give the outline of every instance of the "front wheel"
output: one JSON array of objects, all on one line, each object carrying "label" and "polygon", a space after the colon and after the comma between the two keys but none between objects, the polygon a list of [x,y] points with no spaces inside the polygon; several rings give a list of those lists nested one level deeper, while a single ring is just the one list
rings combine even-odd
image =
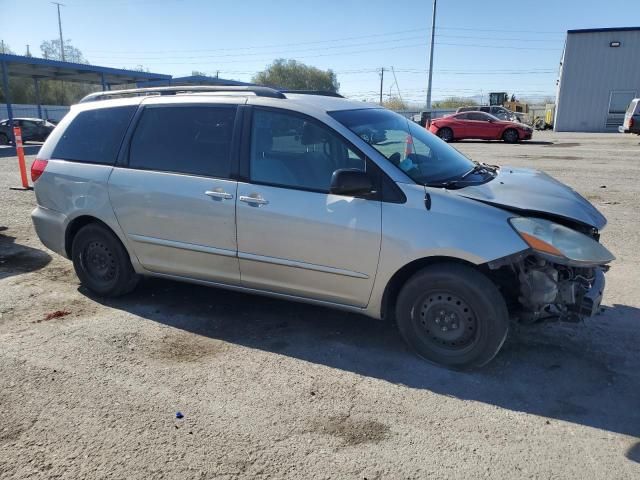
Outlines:
[{"label": "front wheel", "polygon": [[106,297],[116,297],[127,293],[133,290],[139,281],[139,277],[134,271],[128,254],[119,240],[108,228],[96,223],[91,223],[81,228],[75,236],[72,243],[72,258],[75,271],[82,284],[96,294]]},{"label": "front wheel", "polygon": [[513,129],[507,129],[503,134],[503,140],[507,143],[517,143],[519,139],[519,136],[517,131]]},{"label": "front wheel", "polygon": [[437,132],[437,136],[443,140],[448,143],[453,141],[454,139],[454,135],[452,129],[447,127],[442,127],[444,128],[440,128]]},{"label": "front wheel", "polygon": [[409,346],[420,356],[429,361],[453,368],[467,368],[480,367],[488,363],[499,351],[507,336],[509,323],[508,312],[504,299],[497,288],[486,276],[470,267],[456,264],[441,264],[428,267],[415,274],[405,285],[399,294],[396,306],[396,317],[400,333]]}]

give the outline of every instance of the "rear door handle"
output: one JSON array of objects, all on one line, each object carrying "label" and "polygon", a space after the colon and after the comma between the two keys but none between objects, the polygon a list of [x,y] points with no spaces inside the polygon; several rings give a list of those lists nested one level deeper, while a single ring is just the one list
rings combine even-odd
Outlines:
[{"label": "rear door handle", "polygon": [[260,206],[261,205],[265,205],[269,203],[269,201],[259,196],[241,196],[240,195],[239,200],[246,203]]},{"label": "rear door handle", "polygon": [[222,191],[214,191],[209,190],[205,191],[205,194],[213,198],[222,199],[232,199],[233,195],[229,193]]}]

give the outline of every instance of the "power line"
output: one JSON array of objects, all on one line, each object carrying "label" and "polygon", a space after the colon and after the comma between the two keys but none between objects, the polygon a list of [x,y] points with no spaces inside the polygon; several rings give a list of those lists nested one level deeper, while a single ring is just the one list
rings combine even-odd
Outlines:
[{"label": "power line", "polygon": [[[425,42],[403,45],[388,47],[381,47],[370,49],[362,49],[353,51],[329,53],[310,55],[292,55],[291,57],[297,59],[314,58],[351,55],[363,53],[384,51],[385,50],[394,50],[426,46]],[[436,44],[451,46],[462,46],[468,48],[510,49],[523,50],[555,51],[559,49],[551,48],[529,47],[494,46],[490,45],[476,45],[449,43],[438,43]],[[158,61],[160,62],[144,62],[145,65],[201,65],[204,61],[192,62]],[[226,64],[233,63],[243,63],[247,61],[245,58],[241,60],[211,60],[206,63]],[[256,62],[269,62],[273,61],[273,57],[261,59],[251,59]],[[138,61],[130,61],[128,62],[120,62],[126,64],[138,64]],[[277,56],[289,56],[286,52],[279,54],[271,54]]]},{"label": "power line", "polygon": [[[291,47],[291,42],[282,44],[260,45],[249,46],[229,48],[207,49],[183,50],[185,49],[173,50],[158,50],[138,51],[135,53],[157,53],[161,54],[168,53],[198,52],[233,51],[251,49],[285,47]],[[427,30],[421,28],[419,29],[412,29],[393,32],[382,33],[357,36],[345,37],[324,40],[301,42],[295,42],[296,45],[305,45],[329,43],[350,40],[379,37],[398,35],[408,33],[423,32]],[[88,53],[92,52],[99,53],[127,53],[122,51],[107,51],[96,50],[92,51],[87,51]]]},{"label": "power line", "polygon": [[[263,45],[253,45],[229,48],[201,49],[156,50],[142,50],[134,51],[134,53],[144,54],[153,53],[159,54],[174,53],[197,52],[216,52],[261,49],[291,46],[291,42],[286,43]],[[299,42],[295,42],[296,45],[310,45],[332,43],[350,40],[356,40],[370,38],[385,37],[420,32],[425,33],[429,32],[429,28],[417,28],[397,31],[337,38],[322,40]],[[507,33],[515,33],[552,34],[563,34],[566,32],[552,32],[525,30],[500,30],[452,27],[436,27],[436,31],[443,30],[454,30]],[[478,38],[492,40],[511,40],[534,41],[553,42],[553,39],[505,38],[493,37],[467,37],[437,33],[436,36],[454,38]],[[87,50],[86,53],[132,53],[132,50]]]}]

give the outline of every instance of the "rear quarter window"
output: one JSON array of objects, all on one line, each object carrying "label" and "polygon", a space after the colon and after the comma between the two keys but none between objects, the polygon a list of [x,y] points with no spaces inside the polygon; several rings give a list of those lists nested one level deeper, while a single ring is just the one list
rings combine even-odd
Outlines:
[{"label": "rear quarter window", "polygon": [[90,163],[107,164],[114,164],[126,130],[135,111],[138,106],[125,106],[121,107],[103,108],[81,112],[75,117],[62,135],[53,152],[52,158]]}]

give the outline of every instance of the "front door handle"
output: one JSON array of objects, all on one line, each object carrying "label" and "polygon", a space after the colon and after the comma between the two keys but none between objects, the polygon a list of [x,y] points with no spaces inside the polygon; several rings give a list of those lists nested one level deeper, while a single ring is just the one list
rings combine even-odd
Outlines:
[{"label": "front door handle", "polygon": [[205,194],[213,198],[220,199],[232,199],[233,195],[229,193],[220,190],[220,191],[216,190],[212,191],[211,190],[207,190],[206,192],[205,190]]},{"label": "front door handle", "polygon": [[270,202],[260,196],[241,196],[240,195],[239,200],[246,203],[259,206],[268,204]]}]

